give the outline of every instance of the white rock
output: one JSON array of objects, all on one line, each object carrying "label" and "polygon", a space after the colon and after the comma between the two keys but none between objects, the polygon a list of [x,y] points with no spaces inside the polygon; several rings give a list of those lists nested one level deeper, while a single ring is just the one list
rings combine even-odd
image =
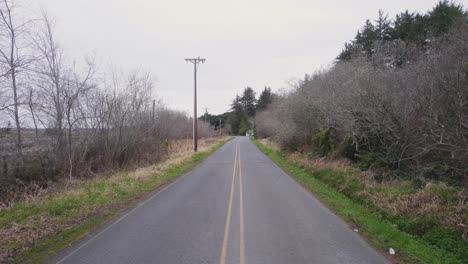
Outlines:
[{"label": "white rock", "polygon": [[394,255],[395,255],[396,251],[392,248],[389,248],[389,254]]},{"label": "white rock", "polygon": [[354,229],[355,232],[359,232],[359,230],[358,229]]}]

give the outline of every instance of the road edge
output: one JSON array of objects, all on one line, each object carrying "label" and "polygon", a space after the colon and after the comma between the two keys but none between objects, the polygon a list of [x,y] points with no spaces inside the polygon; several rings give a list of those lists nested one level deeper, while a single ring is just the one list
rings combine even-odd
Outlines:
[{"label": "road edge", "polygon": [[[166,169],[160,173],[161,175],[168,174],[169,180],[159,185],[155,186],[150,190],[135,194],[135,195],[99,214],[91,217],[80,223],[64,231],[54,235],[25,252],[15,257],[12,263],[42,263],[51,257],[62,252],[66,255],[70,254],[76,246],[78,247],[98,235],[104,230],[130,213],[135,209],[161,192],[168,188],[178,180],[188,174],[216,151],[235,137],[228,137],[215,145],[207,151],[195,153],[188,159],[182,161],[172,167]],[[69,253],[66,248],[70,248]]]},{"label": "road edge", "polygon": [[[421,240],[399,230],[391,223],[374,214],[368,210],[361,204],[357,204],[340,192],[308,174],[305,170],[295,165],[288,162],[284,158],[284,153],[274,150],[263,144],[257,140],[253,139],[252,143],[284,172],[288,176],[316,198],[325,206],[350,225],[354,225],[358,227],[360,235],[365,239],[377,250],[382,253],[388,252],[383,255],[394,263],[458,263],[456,262],[447,262],[447,254]],[[389,255],[388,251],[389,247],[394,247],[398,244],[396,255]],[[378,224],[378,229],[370,227],[377,222]],[[421,248],[425,248],[423,252],[419,252]],[[404,241],[403,246],[401,241]]]}]

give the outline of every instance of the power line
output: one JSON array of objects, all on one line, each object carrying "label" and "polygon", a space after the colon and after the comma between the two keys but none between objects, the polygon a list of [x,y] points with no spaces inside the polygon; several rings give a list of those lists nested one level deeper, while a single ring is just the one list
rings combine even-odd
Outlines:
[{"label": "power line", "polygon": [[200,63],[204,63],[206,59],[198,57],[199,58],[186,58],[185,61],[193,63],[194,67],[194,108],[193,129],[193,138],[194,152],[197,152],[198,146],[198,133],[197,124],[198,126],[197,117],[197,65]]}]

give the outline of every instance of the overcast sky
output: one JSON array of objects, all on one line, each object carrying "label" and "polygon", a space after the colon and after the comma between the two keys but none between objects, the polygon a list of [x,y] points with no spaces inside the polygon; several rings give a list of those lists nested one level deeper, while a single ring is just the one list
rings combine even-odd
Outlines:
[{"label": "overcast sky", "polygon": [[[199,109],[207,107],[210,113],[218,114],[228,110],[230,102],[237,93],[241,93],[244,87],[250,86],[259,92],[266,85],[275,90],[287,88],[289,83],[330,64],[343,47],[344,42],[352,39],[367,18],[376,19],[378,10],[382,9],[392,15],[405,10],[426,12],[436,4],[437,0],[398,0],[386,1],[362,0],[184,0],[28,0],[35,3],[39,2],[56,21],[58,34],[61,43],[71,57],[80,57],[95,52],[103,64],[111,63],[128,70],[141,68],[149,70],[156,81],[155,92],[168,106],[191,113],[193,105],[193,66],[185,62],[183,58],[203,56],[208,60],[199,68]],[[467,0],[457,1],[468,7]]]}]

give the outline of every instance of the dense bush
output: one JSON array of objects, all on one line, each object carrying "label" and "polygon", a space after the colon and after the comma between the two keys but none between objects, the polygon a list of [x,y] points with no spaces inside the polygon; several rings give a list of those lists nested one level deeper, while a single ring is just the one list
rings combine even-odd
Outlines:
[{"label": "dense bush", "polygon": [[[398,41],[377,42],[373,44],[373,52],[371,58],[366,54],[354,57],[336,64],[329,69],[306,77],[290,92],[276,97],[266,110],[257,114],[256,121],[258,135],[262,137],[271,137],[286,149],[310,151],[326,156],[331,151],[352,159],[359,159],[362,170],[372,166],[385,167],[415,178],[435,179],[466,186],[468,181],[468,73],[466,69],[468,60],[468,26],[465,19],[454,25],[448,33],[434,38],[422,48],[409,45],[405,46]],[[400,45],[398,52],[406,51],[412,53],[412,60],[400,65],[388,64],[388,59],[396,53],[390,46]]]}]

